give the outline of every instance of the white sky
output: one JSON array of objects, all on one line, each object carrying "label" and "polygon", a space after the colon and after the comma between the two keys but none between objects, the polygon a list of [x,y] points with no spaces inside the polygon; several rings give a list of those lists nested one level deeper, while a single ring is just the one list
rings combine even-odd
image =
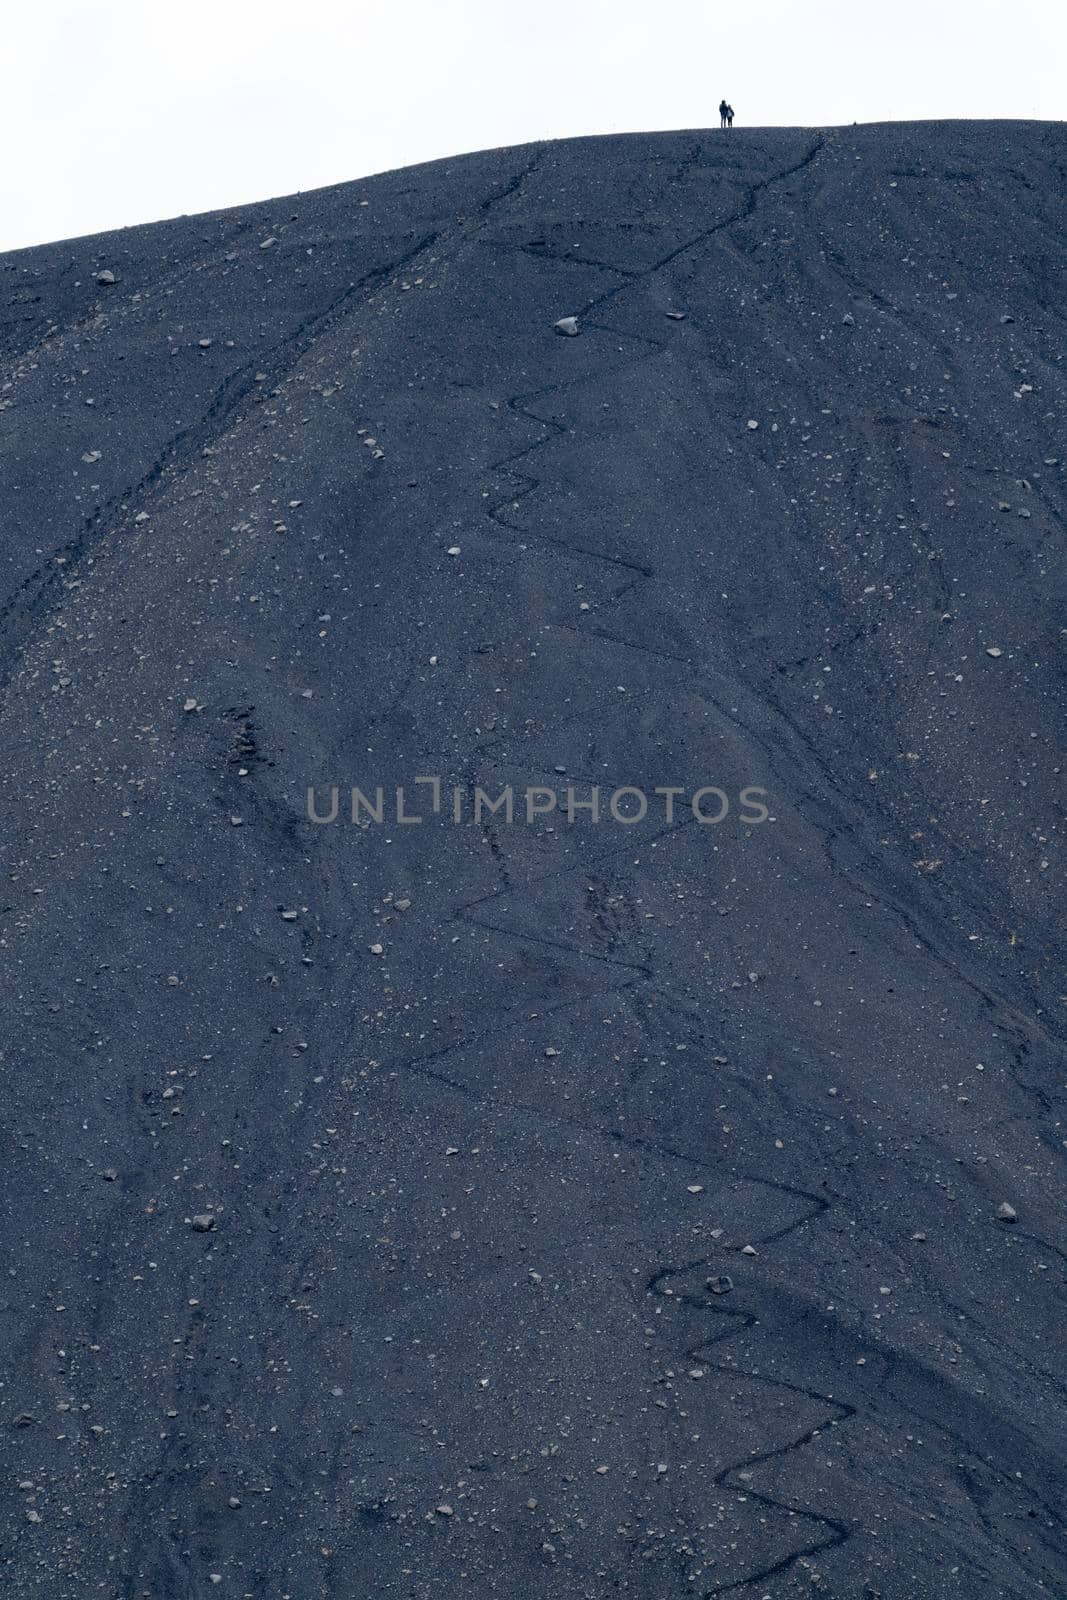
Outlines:
[{"label": "white sky", "polygon": [[0,181],[0,249],[272,197],[463,151],[575,134],[717,125],[717,103],[724,94],[737,109],[738,125],[806,125],[951,117],[1063,118],[1067,11],[1061,0],[180,0],[10,0],[3,6],[4,168]]}]

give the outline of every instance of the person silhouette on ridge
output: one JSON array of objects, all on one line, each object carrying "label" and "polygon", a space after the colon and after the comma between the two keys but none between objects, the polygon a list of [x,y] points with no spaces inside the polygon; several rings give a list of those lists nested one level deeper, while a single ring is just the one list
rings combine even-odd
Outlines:
[{"label": "person silhouette on ridge", "polygon": [[735,114],[732,105],[727,105],[727,126],[732,129]]},{"label": "person silhouette on ridge", "polygon": [[724,98],[720,103],[719,109],[720,113],[720,124],[721,128],[726,128],[728,124],[728,119],[731,109]]}]

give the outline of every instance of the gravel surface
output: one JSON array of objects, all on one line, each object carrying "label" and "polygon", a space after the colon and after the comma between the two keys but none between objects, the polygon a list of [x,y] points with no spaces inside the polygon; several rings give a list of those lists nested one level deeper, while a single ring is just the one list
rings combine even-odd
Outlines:
[{"label": "gravel surface", "polygon": [[466,156],[315,193],[0,256],[0,825],[3,831],[0,1278],[0,1592],[14,1600],[301,1600],[739,1596],[744,1600],[1050,1600],[1067,1592],[1062,1510],[1065,1024],[1062,829],[1067,601],[1063,541],[1065,140],[1063,126],[1002,122],[689,132],[577,140]]}]

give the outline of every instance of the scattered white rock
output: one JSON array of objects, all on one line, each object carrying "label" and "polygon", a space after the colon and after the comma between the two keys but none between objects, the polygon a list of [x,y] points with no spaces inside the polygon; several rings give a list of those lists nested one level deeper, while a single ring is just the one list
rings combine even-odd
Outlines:
[{"label": "scattered white rock", "polygon": [[577,316],[566,316],[556,321],[554,328],[559,335],[572,337],[578,335],[580,331]]}]

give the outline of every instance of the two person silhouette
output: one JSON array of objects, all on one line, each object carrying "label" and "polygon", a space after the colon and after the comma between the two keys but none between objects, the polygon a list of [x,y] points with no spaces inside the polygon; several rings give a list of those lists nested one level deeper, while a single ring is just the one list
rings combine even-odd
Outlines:
[{"label": "two person silhouette", "polygon": [[732,127],[735,113],[732,107],[723,99],[720,104],[720,126],[723,128]]}]

